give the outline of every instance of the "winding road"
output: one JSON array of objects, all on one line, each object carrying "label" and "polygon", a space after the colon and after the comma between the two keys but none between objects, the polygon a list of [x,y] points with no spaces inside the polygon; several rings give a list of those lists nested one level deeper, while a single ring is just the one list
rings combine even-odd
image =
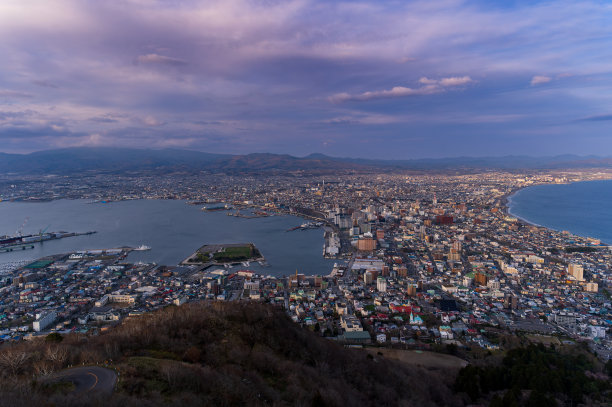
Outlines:
[{"label": "winding road", "polygon": [[74,393],[80,394],[87,393],[112,394],[117,380],[117,375],[113,370],[96,366],[82,366],[68,369],[60,372],[57,378],[60,381],[65,381],[72,382],[75,386]]}]

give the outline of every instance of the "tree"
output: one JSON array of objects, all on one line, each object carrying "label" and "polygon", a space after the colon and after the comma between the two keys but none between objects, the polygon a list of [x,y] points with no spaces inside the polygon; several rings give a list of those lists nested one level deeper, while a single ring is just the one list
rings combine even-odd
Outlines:
[{"label": "tree", "polygon": [[45,341],[48,342],[54,342],[58,343],[62,341],[63,340],[63,336],[60,334],[56,332],[54,332],[49,334],[45,337]]},{"label": "tree", "polygon": [[17,375],[29,357],[25,351],[9,348],[0,354],[0,364],[8,370],[14,375]]},{"label": "tree", "polygon": [[606,364],[605,363],[605,368],[608,375],[612,377],[612,359],[608,360]]}]

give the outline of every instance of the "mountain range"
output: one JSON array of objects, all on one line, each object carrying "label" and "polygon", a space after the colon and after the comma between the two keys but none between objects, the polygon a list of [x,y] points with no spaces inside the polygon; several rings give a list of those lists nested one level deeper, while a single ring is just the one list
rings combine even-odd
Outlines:
[{"label": "mountain range", "polygon": [[322,154],[312,154],[301,158],[284,154],[257,153],[242,155],[219,154],[177,149],[163,149],[159,150],[98,147],[82,147],[40,151],[27,154],[16,154],[0,153],[0,173],[11,174],[49,174],[68,175],[94,171],[113,173],[138,172],[175,172],[179,171],[192,172],[205,171],[213,173],[240,174],[250,173],[256,174],[294,173],[321,174],[343,172],[410,171],[478,171],[490,169],[521,170],[580,168],[612,168],[612,157],[566,155],[546,157],[514,156],[492,157],[468,157],[392,160],[332,157]]}]

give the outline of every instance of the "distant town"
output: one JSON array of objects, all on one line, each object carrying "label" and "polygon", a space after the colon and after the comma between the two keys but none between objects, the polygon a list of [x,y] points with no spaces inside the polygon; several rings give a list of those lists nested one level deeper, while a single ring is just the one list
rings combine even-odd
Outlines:
[{"label": "distant town", "polygon": [[128,263],[126,257],[133,248],[111,248],[53,255],[25,264],[4,265],[0,279],[0,340],[9,341],[28,339],[54,332],[98,332],[122,321],[160,308],[192,301],[263,301],[283,308],[294,321],[346,346],[376,345],[414,349],[434,349],[445,344],[494,350],[505,347],[508,336],[520,334],[545,343],[583,342],[605,362],[612,356],[612,341],[609,330],[612,323],[612,254],[609,246],[596,239],[531,225],[507,213],[507,197],[519,189],[533,185],[612,178],[611,170],[518,172],[488,171],[476,174],[347,174],[320,176],[293,174],[282,176],[226,176],[203,174],[132,175],[107,177],[103,174],[47,177],[5,176],[0,180],[0,199],[11,201],[39,201],[61,199],[86,199],[97,202],[139,199],[182,199],[193,205],[259,216],[291,214],[307,219],[302,227],[324,227],[323,256],[337,260],[335,267],[315,275],[304,275],[298,270],[287,270],[284,277],[268,276],[249,270],[249,261],[266,262],[254,246],[206,246],[176,265]]}]

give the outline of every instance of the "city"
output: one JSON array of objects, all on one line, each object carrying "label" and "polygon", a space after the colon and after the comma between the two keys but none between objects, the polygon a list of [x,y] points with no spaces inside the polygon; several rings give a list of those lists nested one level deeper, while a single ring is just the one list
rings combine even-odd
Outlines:
[{"label": "city", "polygon": [[0,401],[0,407],[59,406],[147,407],[167,406],[340,407],[603,407],[612,405],[612,103],[611,95],[612,6],[606,1],[361,0],[355,1],[293,0],[1,0],[0,5]]},{"label": "city", "polygon": [[[1,340],[27,339],[53,332],[94,332],[146,312],[191,301],[260,301],[283,307],[296,323],[312,328],[322,336],[349,345],[380,344],[418,349],[437,349],[444,344],[493,350],[502,348],[512,335],[525,334],[540,342],[584,341],[604,362],[611,358],[612,342],[609,334],[612,278],[609,269],[612,254],[609,247],[595,239],[530,225],[510,215],[505,208],[507,196],[529,185],[609,178],[612,173],[604,171],[521,174],[495,172],[475,175],[348,175],[336,178],[282,178],[215,179],[215,188],[206,185],[207,177],[182,183],[163,180],[151,188],[155,193],[135,193],[129,189],[150,182],[136,178],[122,187],[87,188],[51,195],[27,184],[20,188],[4,187],[1,199],[76,198],[107,200],[177,198],[192,204],[204,202],[226,202],[244,211],[257,210],[272,214],[295,214],[325,222],[323,255],[337,260],[335,268],[310,277],[289,269],[284,277],[267,276],[248,270],[244,263],[231,270],[219,266],[138,264],[124,262],[130,250],[110,248],[52,256],[6,272],[2,275]],[[63,185],[83,185],[79,182],[62,180]],[[186,184],[204,185],[200,189],[182,187]]]}]

